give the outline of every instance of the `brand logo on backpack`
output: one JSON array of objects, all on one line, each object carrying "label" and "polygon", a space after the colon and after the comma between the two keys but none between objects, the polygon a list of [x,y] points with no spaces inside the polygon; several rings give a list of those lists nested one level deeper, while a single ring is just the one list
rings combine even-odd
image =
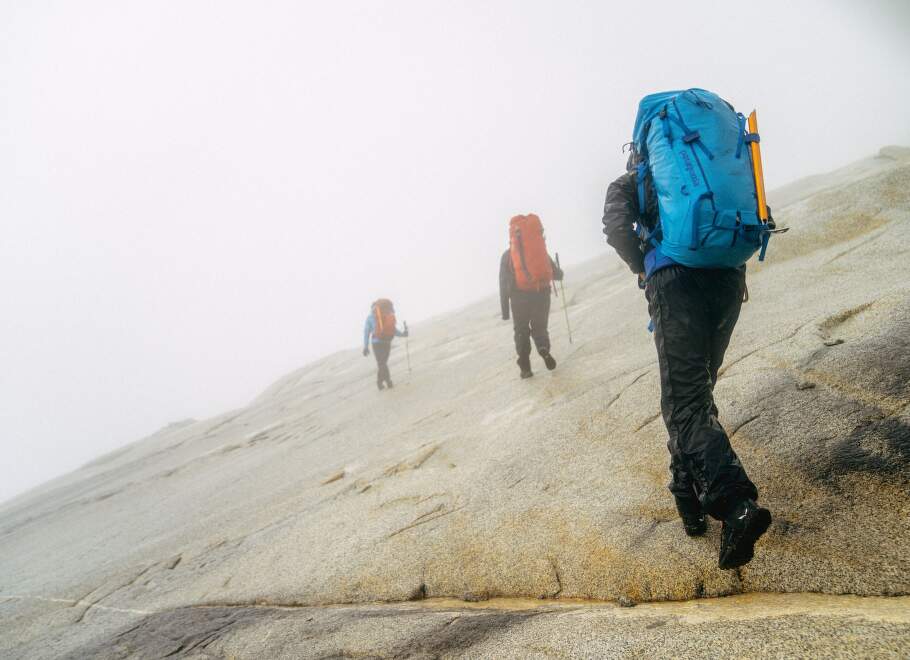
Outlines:
[{"label": "brand logo on backpack", "polygon": [[[683,163],[685,170],[689,176],[693,186],[697,187],[701,184],[700,179],[696,171],[696,166],[693,162],[689,154],[685,151],[680,151],[679,156]],[[683,194],[688,194],[687,189]]]}]

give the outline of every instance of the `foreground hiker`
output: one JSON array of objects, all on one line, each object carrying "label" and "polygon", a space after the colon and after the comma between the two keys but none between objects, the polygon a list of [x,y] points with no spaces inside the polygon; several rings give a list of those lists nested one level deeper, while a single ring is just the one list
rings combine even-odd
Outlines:
[{"label": "foreground hiker", "polygon": [[364,328],[363,347],[363,355],[368,357],[371,344],[378,368],[377,375],[377,386],[379,390],[393,387],[388,365],[393,337],[408,337],[409,333],[406,322],[404,325],[404,331],[399,331],[396,326],[396,320],[393,303],[387,299],[379,299],[372,304],[370,313],[367,317]]},{"label": "foreground hiker", "polygon": [[661,377],[661,411],[669,436],[671,490],[686,533],[696,537],[706,533],[706,514],[723,522],[719,567],[727,570],[750,562],[755,543],[771,524],[771,513],[757,504],[758,492],[735,453],[719,420],[712,392],[746,292],[745,263],[758,249],[763,254],[773,226],[765,208],[758,209],[756,199],[763,199],[763,185],[753,171],[751,149],[757,146],[758,135],[744,131],[745,118],[715,94],[698,89],[650,95],[640,102],[627,171],[608,187],[603,219],[607,240],[638,278],[648,300]]},{"label": "foreground hiker", "polygon": [[531,345],[532,339],[548,370],[556,369],[556,361],[551,354],[548,323],[551,300],[551,282],[562,280],[564,274],[547,253],[542,223],[536,214],[514,216],[510,222],[510,248],[502,255],[500,267],[500,295],[503,320],[510,320],[510,302],[514,329],[514,339],[521,379],[533,376],[530,363]]}]

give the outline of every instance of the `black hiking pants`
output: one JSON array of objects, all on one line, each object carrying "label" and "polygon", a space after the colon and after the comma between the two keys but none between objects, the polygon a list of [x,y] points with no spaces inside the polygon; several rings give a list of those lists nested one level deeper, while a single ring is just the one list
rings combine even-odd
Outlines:
[{"label": "black hiking pants", "polygon": [[548,331],[548,322],[551,300],[551,293],[549,287],[544,291],[523,291],[515,288],[510,294],[514,333],[514,339],[519,362],[523,367],[529,367],[530,363],[531,343],[532,339],[539,353],[550,352],[550,341]]},{"label": "black hiking pants", "polygon": [[669,435],[668,448],[671,456],[669,488],[681,509],[700,508],[706,513],[722,521],[744,498],[757,499],[757,489],[748,477],[717,418],[718,412],[713,397],[713,388],[739,314],[745,289],[745,269],[697,269],[672,265],[655,273],[649,279],[646,290],[658,356],[661,380],[661,412]]},{"label": "black hiking pants", "polygon": [[390,383],[390,373],[388,367],[388,360],[390,355],[391,345],[391,341],[380,341],[372,344],[372,350],[378,366],[377,379],[377,384]]}]

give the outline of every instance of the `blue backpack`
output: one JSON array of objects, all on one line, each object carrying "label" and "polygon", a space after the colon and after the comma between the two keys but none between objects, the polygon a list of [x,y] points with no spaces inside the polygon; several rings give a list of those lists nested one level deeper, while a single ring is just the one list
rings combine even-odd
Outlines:
[{"label": "blue backpack", "polygon": [[652,94],[641,100],[634,128],[632,147],[637,166],[639,209],[645,209],[645,179],[650,176],[658,199],[660,223],[650,232],[637,222],[638,235],[656,247],[645,256],[647,275],[670,261],[695,268],[729,268],[742,266],[755,252],[760,250],[759,260],[763,260],[771,230],[758,216],[757,199],[749,143],[759,139],[758,135],[746,132],[746,118],[718,95],[705,90],[693,89]]}]

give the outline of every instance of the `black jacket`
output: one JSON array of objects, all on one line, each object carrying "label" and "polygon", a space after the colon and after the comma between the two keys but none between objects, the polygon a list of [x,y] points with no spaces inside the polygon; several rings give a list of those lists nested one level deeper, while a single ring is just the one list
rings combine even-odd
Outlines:
[{"label": "black jacket", "polygon": [[[502,316],[502,320],[509,320],[510,316],[510,300],[512,292],[516,287],[515,275],[511,259],[511,253],[508,248],[503,254],[501,258],[499,278],[500,288],[500,296]],[[550,260],[553,273],[554,280],[558,281],[562,280],[564,275],[562,271],[551,258]],[[549,288],[545,291],[549,295]]]},{"label": "black jacket", "polygon": [[646,179],[645,192],[646,209],[643,214],[639,208],[636,174],[630,172],[622,175],[609,185],[606,196],[603,219],[603,231],[607,238],[607,243],[612,246],[635,274],[644,272],[644,247],[632,225],[639,220],[651,231],[660,219],[657,200],[650,177]]}]

